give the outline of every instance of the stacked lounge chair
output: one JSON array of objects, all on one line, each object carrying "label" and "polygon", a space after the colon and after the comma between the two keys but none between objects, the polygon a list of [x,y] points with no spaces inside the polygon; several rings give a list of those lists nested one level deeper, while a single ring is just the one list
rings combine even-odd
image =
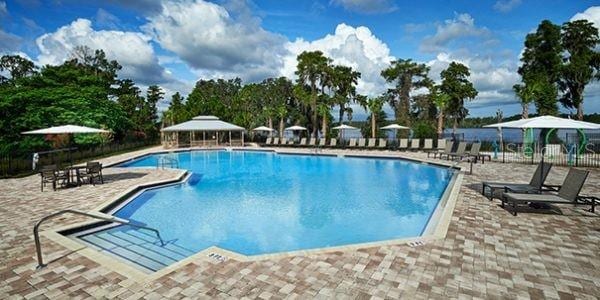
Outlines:
[{"label": "stacked lounge chair", "polygon": [[365,148],[366,144],[366,139],[364,138],[360,138],[358,141],[358,147],[361,148]]},{"label": "stacked lounge chair", "polygon": [[379,146],[377,147],[382,148],[386,148],[387,144],[387,140],[383,138],[380,138],[379,141]]},{"label": "stacked lounge chair", "polygon": [[406,150],[408,147],[408,139],[400,139],[399,141],[399,145],[398,149],[401,150]]},{"label": "stacked lounge chair", "polygon": [[[507,203],[511,204],[513,212],[513,215],[517,216],[517,205],[522,204],[540,203],[547,204],[570,204],[575,205],[579,204],[578,198],[580,198],[579,194],[590,171],[571,168],[566,176],[564,181],[557,194],[525,194],[512,192],[507,188],[502,198],[502,207]],[[591,205],[590,211],[594,213],[595,207],[596,197],[582,197],[588,199],[587,204]]]},{"label": "stacked lounge chair", "polygon": [[376,143],[377,139],[375,138],[369,138],[368,141],[368,148],[374,148],[376,147]]},{"label": "stacked lounge chair", "polygon": [[[482,182],[482,195],[487,196],[490,201],[496,196],[496,191],[506,191],[507,187],[511,192],[530,193],[540,193],[542,189],[545,185],[544,183],[552,167],[552,163],[544,163],[543,166],[540,162],[537,167],[529,183],[514,183],[492,182],[488,182],[486,181]],[[489,195],[486,195],[486,190],[489,190]]]},{"label": "stacked lounge chair", "polygon": [[410,145],[410,150],[416,151],[419,150],[420,144],[420,139],[412,139]]}]

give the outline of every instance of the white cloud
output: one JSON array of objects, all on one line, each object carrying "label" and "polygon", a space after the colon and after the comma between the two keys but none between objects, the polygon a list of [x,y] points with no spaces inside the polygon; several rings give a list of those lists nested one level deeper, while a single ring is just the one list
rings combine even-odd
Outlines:
[{"label": "white cloud", "polygon": [[76,46],[87,46],[92,49],[103,49],[109,59],[116,59],[123,67],[119,75],[125,78],[131,78],[140,83],[151,84],[168,82],[173,80],[171,76],[163,67],[158,64],[158,60],[150,43],[150,37],[138,32],[109,31],[105,30],[95,31],[91,26],[91,21],[84,19],[78,19],[69,24],[64,26],[51,33],[45,34],[37,38],[36,42],[40,52],[38,59],[39,64],[59,64],[70,58],[71,53]]},{"label": "white cloud", "polygon": [[8,15],[8,13],[7,6],[5,1],[0,1],[0,18],[2,18]]},{"label": "white cloud", "polygon": [[336,28],[334,34],[329,34],[322,38],[312,41],[308,41],[301,39],[288,43],[286,47],[291,54],[286,57],[282,75],[295,79],[294,71],[296,70],[297,63],[296,59],[297,55],[304,51],[312,51],[319,50],[332,59],[334,64],[337,64],[349,66],[358,71],[362,74],[357,87],[359,93],[370,95],[375,95],[385,91],[386,87],[385,81],[380,75],[381,70],[387,67],[394,58],[390,54],[390,50],[386,44],[380,40],[366,27],[354,27],[344,24],[339,24]]},{"label": "white cloud", "polygon": [[392,0],[331,0],[331,4],[342,6],[344,9],[355,12],[360,13],[367,14],[388,13],[397,10],[397,7]]},{"label": "white cloud", "polygon": [[587,9],[583,12],[575,14],[570,20],[571,21],[584,19],[589,21],[593,23],[595,27],[599,29],[600,31],[600,6],[592,6]]},{"label": "white cloud", "polygon": [[237,15],[233,16],[223,7],[216,4],[199,0],[187,0],[179,2],[164,2],[161,13],[148,17],[149,23],[143,27],[162,47],[176,54],[199,74],[212,77],[238,76],[247,81],[254,81],[276,75],[282,64],[282,59],[286,54],[284,45],[286,41],[284,37],[265,30],[260,26],[260,20],[253,17],[237,6]]},{"label": "white cloud", "polygon": [[510,11],[521,4],[523,0],[499,0],[494,4],[493,8],[498,11],[505,13]]},{"label": "white cloud", "polygon": [[456,15],[454,19],[448,20],[441,24],[437,25],[436,33],[431,36],[427,36],[422,42],[419,49],[424,52],[434,52],[443,51],[451,43],[456,40],[463,38],[484,38],[489,40],[491,33],[486,27],[476,27],[473,17],[466,13]]}]

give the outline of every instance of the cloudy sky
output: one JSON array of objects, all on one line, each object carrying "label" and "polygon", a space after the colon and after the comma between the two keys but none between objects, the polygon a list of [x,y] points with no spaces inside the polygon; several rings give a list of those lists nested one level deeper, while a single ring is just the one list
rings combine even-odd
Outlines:
[{"label": "cloudy sky", "polygon": [[[377,95],[388,88],[379,74],[395,58],[411,58],[431,67],[431,77],[439,80],[439,73],[452,61],[459,61],[471,67],[471,77],[480,95],[468,105],[472,116],[492,115],[499,107],[507,115],[518,113],[521,109],[510,87],[520,80],[516,72],[525,35],[536,28],[541,20],[548,19],[558,24],[574,19],[588,18],[600,28],[600,8],[595,1],[579,0],[503,0],[481,1],[466,0],[444,1],[348,0],[291,1],[271,0],[232,0],[214,1],[192,0],[111,0],[101,1],[79,0],[16,0],[0,2],[0,53],[19,53],[40,64],[59,64],[69,57],[71,50],[78,45],[104,49],[111,59],[117,59],[123,66],[120,76],[132,78],[143,87],[152,84],[159,84],[170,94],[177,91],[187,95],[198,79],[240,77],[247,82],[256,82],[268,77],[285,75],[293,79],[297,54],[306,50],[321,50],[336,63],[351,66],[363,73],[357,91],[369,95]],[[600,83],[588,87],[585,103],[586,112],[600,112]]]}]

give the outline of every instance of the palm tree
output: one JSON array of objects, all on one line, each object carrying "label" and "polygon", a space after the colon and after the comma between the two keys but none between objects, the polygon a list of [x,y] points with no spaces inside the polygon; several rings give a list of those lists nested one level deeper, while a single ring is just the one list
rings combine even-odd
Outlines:
[{"label": "palm tree", "polygon": [[334,104],[339,105],[339,118],[338,120],[341,125],[345,111],[346,112],[345,108],[350,102],[355,101],[356,90],[355,86],[358,82],[356,81],[361,77],[361,73],[353,70],[351,67],[337,65],[332,68],[333,82],[332,83],[334,91],[333,100]]},{"label": "palm tree", "polygon": [[536,82],[532,82],[528,84],[515,84],[513,87],[514,92],[521,101],[522,109],[522,118],[524,119],[528,118],[529,114],[529,105],[534,101],[539,90],[539,86]]},{"label": "palm tree", "polygon": [[[318,134],[318,113],[317,108],[318,92],[317,85],[326,82],[324,72],[327,68],[330,62],[329,58],[325,57],[321,51],[315,51],[309,52],[305,51],[298,55],[297,60],[298,61],[297,70],[295,73],[298,77],[299,83],[310,86],[310,104],[312,116],[311,124],[312,126],[312,133],[315,138]],[[321,84],[322,88],[323,84]]]},{"label": "palm tree", "polygon": [[372,138],[376,138],[377,129],[376,126],[377,122],[376,117],[381,111],[384,103],[384,99],[380,97],[376,98],[370,99],[367,102],[367,106],[368,108],[371,113],[371,128]]}]

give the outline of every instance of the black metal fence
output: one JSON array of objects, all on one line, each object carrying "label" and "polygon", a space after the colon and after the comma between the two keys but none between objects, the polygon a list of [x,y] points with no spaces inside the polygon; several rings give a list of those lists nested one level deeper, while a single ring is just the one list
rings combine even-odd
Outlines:
[{"label": "black metal fence", "polygon": [[[80,162],[86,160],[112,155],[122,152],[138,149],[154,145],[158,145],[159,141],[149,140],[142,140],[144,141],[121,143],[113,143],[84,149],[80,148],[69,148],[47,151],[38,152],[39,158],[36,164],[37,168],[40,166],[55,164],[61,166],[68,164]],[[5,155],[0,157],[0,178],[3,178],[30,174],[35,172],[33,162],[33,153],[26,156]]]}]

